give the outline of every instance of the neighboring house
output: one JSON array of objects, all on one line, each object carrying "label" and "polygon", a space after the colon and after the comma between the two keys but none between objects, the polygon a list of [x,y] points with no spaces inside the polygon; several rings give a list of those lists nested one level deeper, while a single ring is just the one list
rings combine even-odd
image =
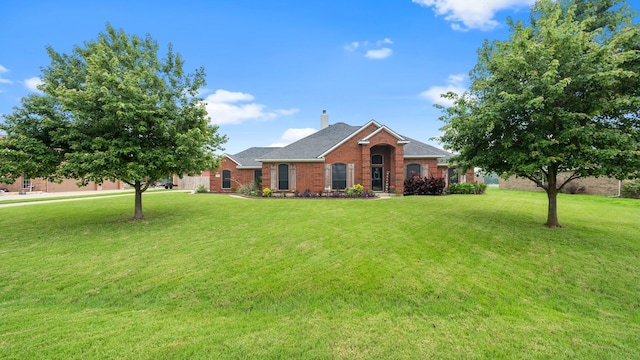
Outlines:
[{"label": "neighboring house", "polygon": [[373,120],[362,126],[353,126],[343,123],[329,125],[327,111],[323,111],[321,118],[321,130],[287,146],[278,148],[270,147],[253,147],[233,155],[225,154],[221,162],[221,166],[211,178],[210,189],[214,192],[231,192],[245,185],[260,181],[261,187],[283,192],[305,191],[320,192],[340,191],[358,184],[363,185],[365,189],[381,192],[402,193],[405,179],[413,176],[446,178],[448,182],[460,182],[473,181],[473,170],[459,176],[455,170],[448,167],[446,161],[452,154],[432,146],[401,135],[389,128]]},{"label": "neighboring house", "polygon": [[[622,185],[627,181],[621,181],[607,177],[588,177],[579,179],[572,181],[563,188],[563,192],[577,194],[592,194],[614,196],[620,196]],[[540,187],[534,182],[526,178],[512,176],[506,180],[502,178],[499,179],[499,189],[516,190],[545,191]],[[568,173],[563,173],[558,176],[558,182],[566,180],[570,174]]]},{"label": "neighboring house", "polygon": [[[115,190],[124,188],[124,184],[120,181],[114,182],[106,181],[102,184],[98,184],[91,182],[85,186],[81,187],[77,187],[77,180],[69,179],[65,179],[60,183],[51,182],[41,178],[29,179],[31,178],[18,177],[13,184],[8,184],[0,183],[0,188],[7,188],[11,192],[26,193],[35,191],[46,192],[88,191],[91,190]],[[0,133],[0,140],[5,139],[6,135]]]},{"label": "neighboring house", "polygon": [[85,186],[81,187],[77,186],[77,180],[69,179],[65,179],[60,183],[53,182],[40,178],[31,179],[20,177],[12,184],[0,184],[0,187],[4,187],[8,188],[10,192],[23,192],[27,193],[36,191],[49,193],[54,192],[82,191],[99,190],[118,190],[124,188],[124,184],[120,181],[113,182],[109,181],[106,181],[102,184],[98,184],[91,182]]}]

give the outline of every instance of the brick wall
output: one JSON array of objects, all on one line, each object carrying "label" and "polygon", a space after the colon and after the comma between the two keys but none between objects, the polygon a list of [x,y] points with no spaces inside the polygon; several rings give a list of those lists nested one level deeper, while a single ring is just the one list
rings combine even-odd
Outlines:
[{"label": "brick wall", "polygon": [[[220,168],[211,172],[209,183],[210,192],[232,192],[231,188],[235,188],[237,190],[244,185],[249,184],[253,184],[254,180],[254,169],[238,169],[237,164],[228,158],[226,156],[221,162]],[[222,180],[223,182],[222,174],[223,170],[229,170],[231,174],[230,188],[226,189],[222,189]]]},{"label": "brick wall", "polygon": [[[586,178],[574,180],[564,187],[563,191],[576,190],[580,193],[614,196],[618,196],[620,184],[618,180],[606,177],[588,177]],[[500,178],[499,183],[499,189],[516,190],[544,191],[544,189],[537,187],[535,183],[528,179],[513,176],[506,180]],[[560,183],[567,179],[570,174],[568,173],[563,173],[558,176],[558,182]]]},{"label": "brick wall", "polygon": [[96,184],[95,182],[91,182],[85,186],[81,187],[77,186],[78,180],[72,179],[63,179],[61,183],[50,182],[45,179],[39,178],[31,179],[31,189],[23,189],[23,178],[19,177],[13,184],[0,184],[0,187],[4,187],[8,188],[10,192],[19,192],[23,190],[27,192],[32,191],[46,192],[50,193],[57,192],[92,191],[101,190],[117,190],[124,189],[124,183],[117,181],[116,182],[106,181],[102,184]]}]

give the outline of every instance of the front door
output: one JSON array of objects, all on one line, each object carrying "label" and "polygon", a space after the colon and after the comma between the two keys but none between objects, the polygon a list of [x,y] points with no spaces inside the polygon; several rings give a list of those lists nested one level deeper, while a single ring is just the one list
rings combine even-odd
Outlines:
[{"label": "front door", "polygon": [[383,168],[381,167],[372,167],[371,181],[372,181],[371,187],[373,191],[382,191],[383,189]]}]

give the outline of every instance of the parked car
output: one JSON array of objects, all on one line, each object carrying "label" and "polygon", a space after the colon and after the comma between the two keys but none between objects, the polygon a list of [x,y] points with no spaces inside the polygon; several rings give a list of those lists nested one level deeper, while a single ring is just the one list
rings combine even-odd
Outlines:
[{"label": "parked car", "polygon": [[5,187],[0,187],[0,193],[5,192],[9,192],[9,189]]},{"label": "parked car", "polygon": [[162,186],[166,189],[172,189],[175,185],[177,188],[177,184],[173,184],[172,182],[167,182],[160,185]]}]

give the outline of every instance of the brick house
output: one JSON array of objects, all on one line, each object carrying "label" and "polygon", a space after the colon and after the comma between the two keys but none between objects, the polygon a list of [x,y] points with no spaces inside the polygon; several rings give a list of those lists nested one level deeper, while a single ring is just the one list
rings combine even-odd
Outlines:
[{"label": "brick house", "polygon": [[252,184],[256,179],[260,179],[262,188],[268,187],[275,191],[288,192],[300,191],[326,192],[343,190],[357,184],[363,185],[365,189],[381,192],[402,193],[405,179],[411,176],[428,176],[443,177],[449,182],[458,182],[473,181],[473,170],[458,177],[455,170],[448,167],[445,160],[453,154],[399,134],[388,127],[372,120],[362,126],[353,126],[343,123],[329,125],[327,111],[323,111],[321,118],[321,129],[315,133],[284,147],[253,147],[233,155],[224,154],[219,168],[210,179],[210,190],[214,192],[231,192],[246,184]]},{"label": "brick house", "polygon": [[85,186],[79,187],[77,184],[77,180],[71,179],[64,179],[61,183],[52,182],[42,178],[35,178],[33,179],[20,177],[12,184],[6,184],[0,183],[0,187],[6,188],[11,192],[23,192],[27,193],[32,192],[45,192],[49,193],[56,192],[84,191],[107,190],[119,190],[124,188],[124,183],[120,181],[113,182],[109,181],[106,181],[102,184],[91,182]]}]

